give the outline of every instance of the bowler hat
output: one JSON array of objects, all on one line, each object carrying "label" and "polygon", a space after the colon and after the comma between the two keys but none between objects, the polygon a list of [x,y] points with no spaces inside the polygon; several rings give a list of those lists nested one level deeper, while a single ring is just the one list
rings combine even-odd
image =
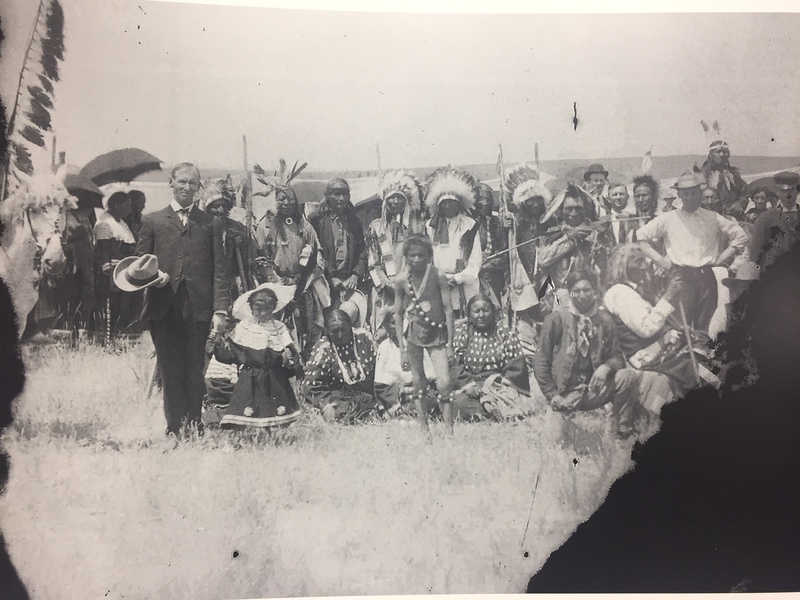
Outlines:
[{"label": "bowler hat", "polygon": [[158,267],[158,260],[156,256],[152,254],[147,254],[140,256],[132,256],[122,259],[116,266],[113,273],[113,281],[120,290],[128,292],[133,292],[150,287],[157,283],[163,273]]},{"label": "bowler hat", "polygon": [[800,174],[795,172],[785,171],[776,174],[773,177],[776,187],[782,190],[786,190],[794,188],[800,183]]},{"label": "bowler hat", "polygon": [[588,181],[591,174],[596,173],[602,173],[606,177],[608,177],[608,171],[605,170],[602,164],[595,163],[590,165],[587,169],[584,174],[584,180]]},{"label": "bowler hat", "polygon": [[678,177],[675,183],[671,187],[674,189],[689,189],[701,186],[706,183],[702,177],[695,173],[690,171],[686,171]]}]

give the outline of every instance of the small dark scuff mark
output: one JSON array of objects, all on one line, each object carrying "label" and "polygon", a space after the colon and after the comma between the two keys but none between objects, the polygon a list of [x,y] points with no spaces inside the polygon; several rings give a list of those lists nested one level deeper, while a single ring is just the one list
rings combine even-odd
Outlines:
[{"label": "small dark scuff mark", "polygon": [[104,595],[106,598],[110,592],[110,590],[107,590],[107,591]]},{"label": "small dark scuff mark", "polygon": [[579,463],[579,459],[578,458],[574,458],[572,462],[572,463],[574,467]]},{"label": "small dark scuff mark", "polygon": [[775,142],[775,138],[773,138],[775,137],[771,138],[771,142]]},{"label": "small dark scuff mark", "polygon": [[146,15],[146,13],[142,7],[140,6],[142,5],[137,5],[143,13],[144,14]]},{"label": "small dark scuff mark", "polygon": [[236,559],[237,557],[238,559],[239,554],[238,550],[234,550],[232,553],[232,558]]},{"label": "small dark scuff mark", "polygon": [[523,557],[527,559],[530,555],[528,551],[526,551],[523,553]]},{"label": "small dark scuff mark", "polygon": [[573,122],[574,131],[577,131],[578,124],[579,122],[577,114],[577,102],[573,102],[573,110],[574,114],[572,122]]}]

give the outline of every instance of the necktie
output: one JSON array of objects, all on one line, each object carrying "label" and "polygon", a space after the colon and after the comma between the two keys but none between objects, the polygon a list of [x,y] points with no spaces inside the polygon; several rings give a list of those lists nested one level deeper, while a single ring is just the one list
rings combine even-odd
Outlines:
[{"label": "necktie", "polygon": [[186,226],[188,222],[188,215],[190,208],[184,208],[177,211],[176,211],[180,220],[182,224],[182,225]]}]

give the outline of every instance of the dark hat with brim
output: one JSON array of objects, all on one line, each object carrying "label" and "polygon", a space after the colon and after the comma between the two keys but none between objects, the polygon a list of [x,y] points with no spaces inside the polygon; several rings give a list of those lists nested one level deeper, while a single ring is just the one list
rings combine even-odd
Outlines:
[{"label": "dark hat with brim", "polygon": [[600,173],[607,177],[609,173],[604,169],[603,164],[595,163],[590,165],[587,169],[584,174],[584,180],[587,182],[591,174],[596,173]]},{"label": "dark hat with brim", "polygon": [[776,174],[773,177],[775,184],[778,189],[785,190],[796,188],[800,182],[800,174],[795,172],[785,171]]}]

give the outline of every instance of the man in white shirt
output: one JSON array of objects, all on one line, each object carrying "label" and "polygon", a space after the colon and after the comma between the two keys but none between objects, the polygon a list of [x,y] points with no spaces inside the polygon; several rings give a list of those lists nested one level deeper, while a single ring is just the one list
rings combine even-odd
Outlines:
[{"label": "man in white shirt", "polygon": [[[687,172],[680,176],[674,186],[682,202],[681,209],[660,215],[637,230],[637,239],[648,242],[664,241],[665,256],[661,256],[647,243],[643,248],[649,256],[682,282],[682,292],[679,298],[679,304],[685,311],[686,320],[691,327],[707,333],[718,302],[717,281],[712,269],[716,266],[728,267],[734,257],[745,249],[748,237],[738,223],[700,207],[702,200],[702,180],[692,172]],[[729,242],[720,253],[719,240],[726,238]]]},{"label": "man in white shirt", "polygon": [[627,220],[633,214],[628,210],[629,198],[628,188],[623,183],[610,183],[608,187],[609,201],[611,208],[608,214],[612,237],[617,245],[630,241],[630,234],[627,229],[633,224]]}]

